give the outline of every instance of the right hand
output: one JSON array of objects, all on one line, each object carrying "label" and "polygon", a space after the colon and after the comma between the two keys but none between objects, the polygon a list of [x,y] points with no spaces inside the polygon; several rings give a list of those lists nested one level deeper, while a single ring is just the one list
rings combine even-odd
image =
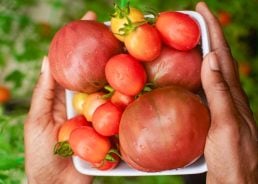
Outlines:
[{"label": "right hand", "polygon": [[256,124],[249,106],[249,104],[245,94],[241,86],[236,62],[232,56],[220,25],[218,21],[208,8],[204,2],[199,2],[196,7],[196,11],[202,15],[206,21],[210,33],[211,45],[211,52],[205,56],[201,73],[202,83],[207,99],[211,115],[211,126],[208,134],[204,153],[208,168],[207,179],[207,183],[228,183],[237,184],[241,183],[245,184],[250,183],[254,184],[258,182],[258,153],[257,130]]}]

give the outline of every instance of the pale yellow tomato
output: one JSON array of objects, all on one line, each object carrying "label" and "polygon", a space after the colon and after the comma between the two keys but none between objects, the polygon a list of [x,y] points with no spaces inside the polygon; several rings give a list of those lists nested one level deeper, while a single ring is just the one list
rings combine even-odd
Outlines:
[{"label": "pale yellow tomato", "polygon": [[83,105],[88,96],[88,94],[84,93],[75,93],[72,100],[72,104],[74,109],[78,114],[82,114],[83,112]]},{"label": "pale yellow tomato", "polygon": [[124,40],[124,36],[120,34],[122,33],[118,31],[125,26],[123,25],[127,23],[128,23],[127,17],[132,23],[136,23],[145,21],[143,13],[140,10],[130,7],[130,11],[129,11],[128,15],[126,15],[122,18],[121,18],[118,16],[112,17],[111,20],[111,30],[116,37],[117,38],[121,41],[123,42]]}]

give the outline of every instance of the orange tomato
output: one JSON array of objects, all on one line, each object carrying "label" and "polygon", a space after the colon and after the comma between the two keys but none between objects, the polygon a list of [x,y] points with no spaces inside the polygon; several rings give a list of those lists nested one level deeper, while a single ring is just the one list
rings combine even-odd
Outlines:
[{"label": "orange tomato", "polygon": [[4,86],[0,86],[0,103],[5,103],[10,100],[11,96],[10,90],[6,87]]}]

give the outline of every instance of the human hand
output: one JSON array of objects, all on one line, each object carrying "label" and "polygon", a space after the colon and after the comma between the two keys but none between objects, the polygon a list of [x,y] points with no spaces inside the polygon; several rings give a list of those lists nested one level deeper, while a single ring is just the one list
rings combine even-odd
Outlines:
[{"label": "human hand", "polygon": [[211,45],[211,52],[205,56],[202,67],[201,75],[202,83],[207,99],[211,114],[211,125],[206,142],[205,150],[204,153],[208,168],[207,179],[207,183],[230,183],[234,184],[239,183],[258,183],[258,161],[257,128],[245,94],[240,84],[237,64],[231,54],[230,49],[223,35],[223,32],[216,18],[212,14],[204,2],[199,2],[196,7],[196,11],[202,15],[206,21],[210,33]]},{"label": "human hand", "polygon": [[[49,62],[47,57],[45,57],[42,64],[41,74],[34,90],[29,113],[24,127],[25,145],[25,167],[28,180],[29,183],[48,184],[58,183],[63,184],[67,183],[70,184],[84,184],[91,183],[93,177],[80,174],[74,169],[71,158],[61,158],[53,154],[53,150],[54,146],[57,141],[57,134],[61,124],[66,120],[65,97],[64,89],[59,86],[54,80],[51,75],[49,67]],[[96,14],[88,11],[82,19],[88,19],[92,20],[96,19]]]}]

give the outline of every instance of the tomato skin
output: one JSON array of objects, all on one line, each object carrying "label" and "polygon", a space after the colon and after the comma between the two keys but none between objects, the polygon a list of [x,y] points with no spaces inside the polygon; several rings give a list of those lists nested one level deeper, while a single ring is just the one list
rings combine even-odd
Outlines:
[{"label": "tomato skin", "polygon": [[107,63],[105,68],[105,72],[106,78],[111,87],[120,92],[126,95],[130,96],[134,96],[136,95],[143,89],[147,79],[146,73],[143,66],[142,66],[140,62],[128,54],[118,54],[120,55],[113,56]]},{"label": "tomato skin", "polygon": [[61,126],[58,133],[58,142],[65,141],[69,140],[70,135],[73,130],[79,127],[84,126],[90,126],[90,124],[85,118],[83,115],[78,115],[74,117],[70,119],[69,119],[61,125]]},{"label": "tomato skin", "polygon": [[93,115],[93,119],[92,124],[95,130],[100,134],[104,136],[110,136],[118,134],[119,126],[122,113],[122,110],[110,102],[106,102],[97,108]]},{"label": "tomato skin", "polygon": [[73,107],[78,114],[82,114],[83,112],[83,105],[88,95],[89,94],[83,93],[78,93],[74,94],[72,101],[72,103]]},{"label": "tomato skin", "polygon": [[121,109],[124,110],[129,104],[135,100],[135,97],[133,96],[129,96],[124,94],[117,91],[115,91],[111,98],[111,102],[117,106]]},{"label": "tomato skin", "polygon": [[95,131],[92,127],[88,127],[87,126],[83,127],[77,128],[71,133],[69,140],[69,143],[75,155],[77,155],[84,160],[93,163],[100,163],[105,157],[109,150],[110,150],[111,146],[110,140],[106,137],[102,136]]},{"label": "tomato skin", "polygon": [[97,168],[99,170],[111,170],[115,168],[120,162],[120,157],[118,155],[114,154],[111,153],[111,156],[115,159],[114,161],[110,161],[105,159],[101,162],[99,163],[93,163],[93,166]]},{"label": "tomato skin", "polygon": [[[129,23],[128,22],[126,18],[127,17],[120,18],[117,16],[111,18],[111,30],[116,38],[123,42],[124,40],[124,36],[120,35],[119,34],[119,29],[123,28],[125,23]],[[127,15],[131,22],[135,23],[136,22],[143,22],[144,20],[144,16],[142,12],[140,10],[130,7],[130,11],[128,15]]]},{"label": "tomato skin", "polygon": [[88,121],[92,122],[92,118],[95,111],[100,105],[104,104],[107,100],[103,98],[103,94],[104,95],[106,94],[102,92],[97,92],[95,93],[89,94],[83,105],[83,114],[86,118]]},{"label": "tomato skin", "polygon": [[161,39],[159,34],[157,30],[151,25],[147,23],[146,23],[142,25],[141,25],[127,35],[124,42],[127,49],[130,54],[131,55],[140,61],[149,62],[153,60],[158,57],[161,51]]},{"label": "tomato skin", "polygon": [[168,11],[170,12],[161,12],[157,19],[156,23],[156,27],[160,33],[163,41],[166,44],[178,50],[184,51],[189,50],[193,48],[198,44],[200,37],[200,32],[199,27],[195,20],[188,15],[178,12],[174,12]]}]

